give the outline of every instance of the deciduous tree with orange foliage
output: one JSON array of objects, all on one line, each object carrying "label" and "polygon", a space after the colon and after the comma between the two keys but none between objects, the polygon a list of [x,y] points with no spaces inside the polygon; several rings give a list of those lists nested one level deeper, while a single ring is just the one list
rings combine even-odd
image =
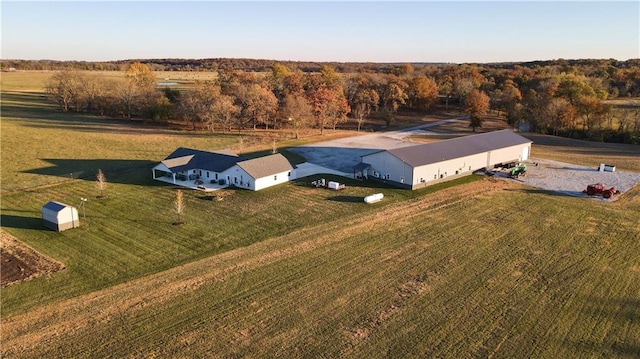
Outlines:
[{"label": "deciduous tree with orange foliage", "polygon": [[482,117],[486,115],[489,109],[489,105],[490,101],[489,97],[483,92],[479,90],[472,90],[467,96],[465,102],[465,111],[469,114],[470,118],[470,122],[469,127],[471,127],[474,133],[477,127],[482,127],[483,120]]}]

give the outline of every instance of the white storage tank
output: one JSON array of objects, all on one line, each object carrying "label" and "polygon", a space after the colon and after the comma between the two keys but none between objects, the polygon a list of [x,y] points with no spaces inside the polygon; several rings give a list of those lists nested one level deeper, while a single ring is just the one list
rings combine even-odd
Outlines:
[{"label": "white storage tank", "polygon": [[384,196],[382,193],[378,193],[376,194],[375,194],[365,197],[364,200],[365,203],[374,203],[382,200]]},{"label": "white storage tank", "polygon": [[42,213],[43,225],[48,228],[60,232],[72,228],[79,227],[79,218],[77,208],[55,201],[50,201],[42,207]]},{"label": "white storage tank", "polygon": [[329,181],[327,187],[330,189],[338,190],[340,186],[339,183],[340,182]]}]

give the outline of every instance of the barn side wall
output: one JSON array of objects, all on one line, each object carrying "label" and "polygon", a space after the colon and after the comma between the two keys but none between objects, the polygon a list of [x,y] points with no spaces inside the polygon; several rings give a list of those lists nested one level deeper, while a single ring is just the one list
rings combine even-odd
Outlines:
[{"label": "barn side wall", "polygon": [[373,177],[385,181],[394,183],[394,185],[403,185],[400,187],[406,187],[410,188],[413,181],[413,170],[410,165],[402,161],[388,152],[384,151],[368,155],[362,157],[362,162],[370,164],[371,169],[367,170],[367,177]]},{"label": "barn side wall", "polygon": [[491,151],[488,152],[487,162],[486,167],[491,169],[495,164],[512,162],[517,161],[523,161],[527,159],[523,157],[524,148],[528,147],[527,154],[530,155],[531,151],[530,152],[531,143],[526,144],[508,147],[503,148]]}]

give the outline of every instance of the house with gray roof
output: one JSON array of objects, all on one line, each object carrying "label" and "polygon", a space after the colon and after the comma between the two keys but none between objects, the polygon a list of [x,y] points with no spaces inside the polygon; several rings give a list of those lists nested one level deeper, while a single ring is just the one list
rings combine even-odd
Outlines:
[{"label": "house with gray roof", "polygon": [[291,179],[291,175],[293,168],[287,159],[280,153],[271,155],[237,162],[236,165],[227,170],[223,174],[227,181],[234,186],[256,191],[268,187],[287,182]]},{"label": "house with gray roof", "polygon": [[286,158],[280,154],[276,154],[252,159],[243,158],[228,150],[212,152],[180,147],[173,152],[152,169],[153,179],[160,181],[195,189],[206,190],[212,190],[232,186],[249,189],[254,191],[289,181],[293,168]]},{"label": "house with gray roof", "polygon": [[403,188],[416,189],[447,180],[470,174],[475,171],[484,168],[493,168],[496,164],[525,161],[529,158],[532,142],[510,130],[501,130],[492,132],[455,138],[436,142],[375,152],[361,157],[361,163],[355,167],[356,177],[375,178]]}]

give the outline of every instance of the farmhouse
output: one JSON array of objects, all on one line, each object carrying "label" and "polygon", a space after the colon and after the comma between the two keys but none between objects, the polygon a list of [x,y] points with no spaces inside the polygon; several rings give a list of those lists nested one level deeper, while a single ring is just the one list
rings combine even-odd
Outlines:
[{"label": "farmhouse", "polygon": [[414,146],[381,151],[362,156],[359,164],[354,167],[355,177],[367,178],[372,177],[403,188],[414,189],[466,175],[483,168],[492,168],[497,164],[528,160],[531,148],[531,141],[509,130],[501,130],[492,132],[462,137]]},{"label": "farmhouse", "polygon": [[72,228],[79,227],[79,218],[77,208],[55,201],[50,201],[42,207],[41,211],[42,213],[43,225],[48,228],[60,232]]},{"label": "farmhouse", "polygon": [[233,186],[255,191],[289,181],[293,168],[287,159],[280,154],[276,154],[252,159],[243,158],[229,151],[208,152],[181,147],[177,149],[152,169],[153,179],[195,189],[212,190]]}]

